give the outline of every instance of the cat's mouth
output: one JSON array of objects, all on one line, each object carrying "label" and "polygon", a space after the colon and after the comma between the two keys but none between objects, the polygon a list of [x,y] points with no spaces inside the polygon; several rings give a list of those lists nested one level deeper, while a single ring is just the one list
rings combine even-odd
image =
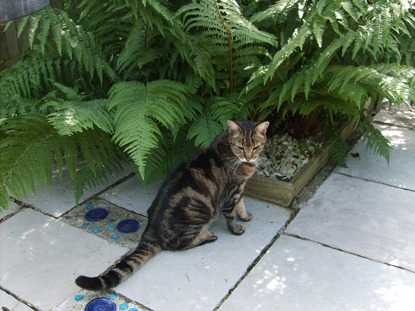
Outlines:
[{"label": "cat's mouth", "polygon": [[257,162],[257,158],[249,159],[243,158],[239,160],[243,163],[255,163]]}]

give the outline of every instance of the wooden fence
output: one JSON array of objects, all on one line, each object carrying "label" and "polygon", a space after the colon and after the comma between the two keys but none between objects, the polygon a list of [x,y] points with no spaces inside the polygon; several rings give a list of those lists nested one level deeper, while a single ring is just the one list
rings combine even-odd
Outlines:
[{"label": "wooden fence", "polygon": [[[0,23],[0,70],[10,67],[21,59],[24,54],[24,52],[29,46],[28,32],[28,28],[26,26],[21,35],[19,39],[17,36],[17,29],[18,21],[13,23],[8,28],[5,32],[5,24]],[[63,8],[63,3],[59,0],[50,0],[52,7],[57,8]]]},{"label": "wooden fence", "polygon": [[17,34],[17,23],[12,23],[9,28],[4,32],[5,24],[0,24],[0,70],[11,66],[15,63],[20,60],[25,50],[29,47],[28,32],[26,28],[18,39]]}]

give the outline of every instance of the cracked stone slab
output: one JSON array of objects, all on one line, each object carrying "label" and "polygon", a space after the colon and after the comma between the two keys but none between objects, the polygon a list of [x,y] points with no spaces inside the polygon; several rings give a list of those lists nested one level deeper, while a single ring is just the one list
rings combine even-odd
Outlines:
[{"label": "cracked stone slab", "polygon": [[9,217],[15,213],[16,213],[22,209],[19,205],[13,202],[11,202],[11,204],[7,210],[4,210],[0,208],[0,221],[1,221]]},{"label": "cracked stone slab", "polygon": [[25,209],[0,224],[0,234],[1,238],[0,249],[0,286],[41,310],[50,310],[54,307],[61,304],[67,297],[73,295],[80,290],[74,283],[75,278],[80,274],[97,275],[101,273],[116,261],[128,252],[128,248],[123,247],[109,243],[105,240],[73,227],[63,222],[31,209]]},{"label": "cracked stone slab", "polygon": [[245,273],[247,269],[260,254],[289,219],[291,214],[289,210],[261,201],[247,197],[244,198],[247,209],[255,216],[249,223],[242,223],[247,231],[241,236],[232,235],[227,229],[223,217],[214,222],[210,229],[217,234],[219,240],[189,250],[178,252],[164,251],[149,260],[142,268],[137,271],[128,279],[115,288],[117,292],[154,310],[184,311],[207,310],[211,311]]},{"label": "cracked stone slab", "polygon": [[286,230],[287,233],[305,238],[382,262],[401,267],[415,272],[415,215],[414,210],[415,192],[363,180],[334,173],[324,183],[302,209]]},{"label": "cracked stone slab", "polygon": [[[147,224],[147,218],[143,216],[115,205],[105,200],[97,198],[99,199],[90,199],[76,207],[63,217],[64,221],[73,226],[105,239],[111,243],[122,245],[131,249],[135,249]],[[123,233],[118,230],[117,227],[123,220],[135,220],[139,225],[138,231],[130,233]],[[85,219],[85,214],[94,209],[105,209],[109,214],[101,221],[92,222]]]},{"label": "cracked stone slab", "polygon": [[415,304],[415,274],[407,271],[371,261],[363,258],[325,247],[317,243],[288,236],[282,235],[235,290],[219,309],[219,311],[238,310],[289,311],[314,311],[329,310],[333,311],[354,310],[402,311],[412,311]]},{"label": "cracked stone slab", "polygon": [[375,117],[373,121],[402,127],[406,127],[410,129],[415,129],[415,111],[405,111],[394,109],[384,109],[379,112]]},{"label": "cracked stone slab", "polygon": [[[415,131],[408,129],[393,126],[377,124],[376,126],[391,143],[394,149],[390,152],[390,161],[389,166],[384,157],[375,155],[372,151],[366,149],[366,143],[361,141],[355,145],[350,154],[347,160],[347,164],[348,168],[336,168],[336,171],[345,174],[375,181],[402,188],[407,189],[415,190]],[[359,157],[353,157],[351,154],[359,154]]]}]

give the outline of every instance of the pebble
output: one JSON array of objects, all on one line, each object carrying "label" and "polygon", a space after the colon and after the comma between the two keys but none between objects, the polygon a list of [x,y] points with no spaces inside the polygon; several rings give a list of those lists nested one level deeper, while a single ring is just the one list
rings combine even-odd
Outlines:
[{"label": "pebble", "polygon": [[84,296],[82,295],[77,295],[76,297],[75,295],[75,300],[78,301],[79,301],[83,300]]},{"label": "pebble", "polygon": [[129,306],[125,303],[124,303],[119,306],[120,310],[126,310],[128,307]]},{"label": "pebble", "polygon": [[260,164],[257,171],[258,175],[263,176],[276,178],[285,181],[291,180],[300,169],[307,164],[317,151],[321,149],[323,145],[315,138],[307,139],[300,141],[291,137],[287,134],[275,135],[269,138],[262,154]]}]

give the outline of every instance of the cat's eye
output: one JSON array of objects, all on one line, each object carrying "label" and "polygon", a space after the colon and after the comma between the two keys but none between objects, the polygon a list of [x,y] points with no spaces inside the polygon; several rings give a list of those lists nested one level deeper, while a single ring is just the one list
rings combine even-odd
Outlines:
[{"label": "cat's eye", "polygon": [[243,150],[244,150],[244,147],[238,146],[237,145],[238,149]]},{"label": "cat's eye", "polygon": [[255,150],[256,150],[261,146],[257,145],[259,146],[256,146],[252,149]]}]

